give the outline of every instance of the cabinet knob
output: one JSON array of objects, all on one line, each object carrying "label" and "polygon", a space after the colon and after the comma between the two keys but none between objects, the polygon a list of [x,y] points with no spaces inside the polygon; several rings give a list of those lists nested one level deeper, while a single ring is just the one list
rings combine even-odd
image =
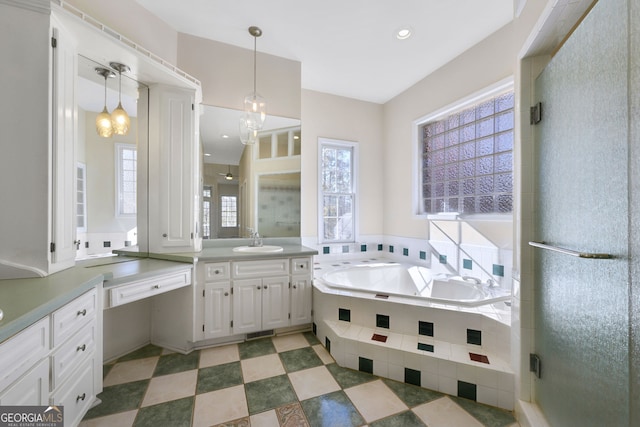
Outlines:
[{"label": "cabinet knob", "polygon": [[257,289],[259,290],[262,288],[259,286],[257,286]]},{"label": "cabinet knob", "polygon": [[162,236],[162,237],[166,238],[167,237],[167,233],[163,233]]},{"label": "cabinet knob", "polygon": [[267,285],[264,285],[263,288],[264,289],[266,290],[267,289]]},{"label": "cabinet knob", "polygon": [[230,293],[226,292],[225,291],[224,296],[228,296],[229,294]]},{"label": "cabinet knob", "polygon": [[84,401],[86,397],[86,393],[81,394],[83,395],[78,395],[76,399],[76,403],[77,402],[81,400]]},{"label": "cabinet knob", "polygon": [[214,274],[220,274],[220,270],[216,270],[215,269]]},{"label": "cabinet knob", "polygon": [[304,265],[302,264],[300,264],[299,267],[300,269],[304,269]]},{"label": "cabinet knob", "polygon": [[158,284],[157,284],[153,286],[153,289],[159,289],[160,288]]},{"label": "cabinet knob", "polygon": [[297,289],[297,285],[293,285],[293,289]]},{"label": "cabinet knob", "polygon": [[83,351],[83,353],[86,349],[86,344],[81,345],[83,346],[78,346],[77,349],[77,351]]},{"label": "cabinet knob", "polygon": [[81,316],[86,316],[87,310],[85,309],[82,310],[77,312],[77,316],[83,315]]}]

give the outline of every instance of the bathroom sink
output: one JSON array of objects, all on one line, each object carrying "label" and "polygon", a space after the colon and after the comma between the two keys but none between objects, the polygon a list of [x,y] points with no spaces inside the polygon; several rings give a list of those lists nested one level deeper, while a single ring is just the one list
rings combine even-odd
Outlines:
[{"label": "bathroom sink", "polygon": [[282,252],[283,248],[281,246],[267,245],[262,246],[244,246],[234,247],[233,250],[234,252],[253,253],[273,253]]}]

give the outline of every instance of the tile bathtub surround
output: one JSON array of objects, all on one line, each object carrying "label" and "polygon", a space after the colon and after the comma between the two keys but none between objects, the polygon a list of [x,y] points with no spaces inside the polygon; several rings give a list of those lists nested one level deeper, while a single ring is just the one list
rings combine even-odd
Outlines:
[{"label": "tile bathtub surround", "polygon": [[[189,355],[167,354],[160,348],[150,345],[104,366],[105,387],[100,396],[102,403],[89,411],[82,423],[82,427],[117,426],[121,427],[134,426],[301,426],[427,426],[461,425],[473,427],[512,427],[517,425],[511,413],[467,400],[338,366],[312,333],[303,333],[269,338],[196,351]],[[419,371],[407,370],[407,380],[416,382]]]}]

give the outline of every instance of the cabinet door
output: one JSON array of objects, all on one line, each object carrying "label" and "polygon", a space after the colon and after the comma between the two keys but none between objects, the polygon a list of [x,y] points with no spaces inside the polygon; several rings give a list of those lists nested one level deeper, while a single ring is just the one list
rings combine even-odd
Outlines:
[{"label": "cabinet door", "polygon": [[194,122],[194,91],[160,85],[150,87],[150,128],[149,201],[153,214],[149,218],[149,239],[151,251],[164,252],[178,250],[195,250],[195,231],[194,214],[197,182],[194,174],[197,169],[195,162],[195,154],[196,150]]},{"label": "cabinet door", "polygon": [[262,329],[264,330],[289,326],[289,276],[281,276],[283,277],[266,278],[262,279]]},{"label": "cabinet door", "polygon": [[206,283],[204,287],[204,339],[208,339],[222,337],[230,335],[231,309],[231,289],[230,282],[214,282]]},{"label": "cabinet door", "polygon": [[49,385],[49,361],[46,357],[34,368],[0,394],[0,405],[4,406],[15,405],[44,405],[48,404]]},{"label": "cabinet door", "polygon": [[311,313],[312,307],[312,279],[308,276],[293,276],[292,280],[291,297],[291,325],[299,325],[313,322]]},{"label": "cabinet door", "polygon": [[262,279],[247,279],[245,280],[237,280],[233,282],[233,333],[238,334],[259,331],[262,329],[261,321],[262,319]]},{"label": "cabinet door", "polygon": [[75,150],[77,127],[76,81],[77,71],[77,54],[74,40],[54,21],[52,36],[56,41],[52,56],[52,117],[51,188],[52,194],[51,203],[51,272],[56,271],[73,266],[76,254],[76,249],[74,242],[76,235],[76,214],[75,210],[76,188],[76,171]]}]

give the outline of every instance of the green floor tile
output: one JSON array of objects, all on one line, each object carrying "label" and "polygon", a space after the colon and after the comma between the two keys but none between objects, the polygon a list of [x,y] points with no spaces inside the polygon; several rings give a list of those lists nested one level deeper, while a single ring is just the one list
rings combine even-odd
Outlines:
[{"label": "green floor tile", "polygon": [[192,424],[192,416],[195,397],[188,397],[142,408],[138,412],[133,427],[155,427],[160,426],[183,427],[190,427]]},{"label": "green floor tile", "polygon": [[245,384],[245,389],[248,407],[250,415],[255,414],[297,401],[297,396],[286,374],[279,376],[253,382]]},{"label": "green floor tile", "polygon": [[149,380],[142,380],[113,386],[105,387],[102,393],[98,394],[98,398],[101,399],[101,403],[88,411],[85,418],[94,418],[135,409],[139,407],[149,384]]},{"label": "green floor tile", "polygon": [[203,368],[198,371],[198,379],[196,393],[199,394],[239,385],[243,383],[242,371],[240,362],[234,362],[226,364]]},{"label": "green floor tile", "polygon": [[283,352],[279,354],[286,372],[288,373],[323,365],[322,361],[318,356],[314,349],[310,347],[306,347],[304,348]]},{"label": "green floor tile", "polygon": [[158,376],[178,373],[199,368],[198,367],[199,361],[199,354],[198,350],[186,355],[176,353],[165,355],[160,357],[156,366],[153,376]]},{"label": "green floor tile", "polygon": [[320,342],[315,335],[311,332],[304,332],[303,334],[306,339],[311,346],[315,345],[320,344]]},{"label": "green floor tile", "polygon": [[370,423],[370,427],[428,427],[420,419],[417,415],[411,411],[408,411],[395,415]]},{"label": "green floor tile", "polygon": [[325,366],[331,373],[338,384],[344,389],[372,381],[377,379],[377,377],[370,374],[341,367],[334,363]]},{"label": "green floor tile", "polygon": [[408,407],[414,407],[427,402],[440,398],[444,396],[442,393],[437,392],[413,385],[382,378],[382,380]]},{"label": "green floor tile", "polygon": [[163,348],[150,344],[149,344],[137,350],[136,350],[121,357],[116,361],[120,362],[141,359],[150,357],[159,356],[162,354]]},{"label": "green floor tile", "polygon": [[342,390],[305,400],[301,404],[311,427],[343,427],[362,426],[366,423],[347,396]]},{"label": "green floor tile", "polygon": [[502,427],[509,426],[517,421],[511,412],[479,403],[466,399],[453,396],[449,397],[469,413],[486,427]]},{"label": "green floor tile", "polygon": [[276,350],[270,338],[266,338],[253,341],[249,341],[238,344],[239,355],[241,360],[257,357],[265,355],[272,354],[276,353]]}]

